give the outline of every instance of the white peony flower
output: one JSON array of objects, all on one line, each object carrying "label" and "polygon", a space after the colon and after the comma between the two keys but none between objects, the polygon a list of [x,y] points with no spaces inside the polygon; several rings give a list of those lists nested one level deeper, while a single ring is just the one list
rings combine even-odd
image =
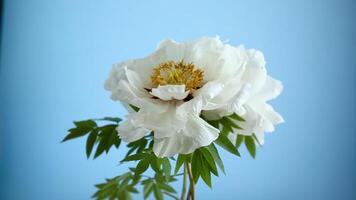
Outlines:
[{"label": "white peony flower", "polygon": [[[282,117],[265,102],[277,96],[282,90],[282,84],[268,76],[266,72],[264,59],[261,52],[254,50],[247,50],[242,47],[234,47],[224,43],[218,38],[204,37],[194,41],[181,43],[170,40],[163,41],[155,52],[145,58],[130,60],[114,65],[109,78],[105,84],[105,88],[112,92],[111,99],[123,102],[129,111],[127,118],[118,128],[119,135],[124,141],[131,142],[139,139],[154,130],[154,142],[153,151],[157,156],[162,157],[172,156],[178,153],[187,154],[202,146],[207,146],[217,139],[220,131],[201,118],[201,115],[208,119],[217,119],[229,114],[236,113],[244,118],[246,122],[239,124],[245,130],[238,130],[238,134],[250,135],[254,133],[262,144],[264,131],[273,131],[273,125],[283,121]],[[134,112],[129,105],[140,108],[138,112]]]}]

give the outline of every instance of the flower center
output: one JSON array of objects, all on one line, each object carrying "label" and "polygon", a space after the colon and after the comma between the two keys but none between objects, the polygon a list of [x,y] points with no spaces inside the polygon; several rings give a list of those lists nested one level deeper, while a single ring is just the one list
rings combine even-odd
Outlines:
[{"label": "flower center", "polygon": [[202,86],[203,78],[203,71],[199,69],[195,69],[194,63],[185,63],[183,60],[179,62],[171,61],[162,63],[157,66],[153,68],[153,71],[151,77],[151,81],[154,88],[160,85],[186,85],[186,90],[191,92],[196,89],[198,89]]}]

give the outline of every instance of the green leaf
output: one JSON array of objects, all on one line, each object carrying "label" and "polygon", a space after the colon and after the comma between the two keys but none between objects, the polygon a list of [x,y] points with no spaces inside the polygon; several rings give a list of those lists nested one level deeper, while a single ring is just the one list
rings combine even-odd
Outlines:
[{"label": "green leaf", "polygon": [[256,135],[255,134],[254,132],[252,135],[255,140],[258,144],[259,146],[263,146],[262,145],[259,141]]},{"label": "green leaf", "polygon": [[99,120],[102,120],[109,121],[118,123],[123,120],[119,119],[121,118],[115,117],[105,117]]},{"label": "green leaf", "polygon": [[231,126],[230,122],[227,117],[222,117],[220,121],[223,126],[222,132],[225,136],[226,135],[231,132],[233,132],[232,125]]},{"label": "green leaf", "polygon": [[141,174],[147,170],[149,166],[150,162],[150,160],[147,156],[145,159],[140,160],[140,161],[137,165],[135,172],[137,174]]},{"label": "green leaf", "polygon": [[98,135],[98,131],[97,129],[93,129],[89,135],[87,139],[86,148],[86,152],[87,158],[89,158],[91,153],[97,137]]},{"label": "green leaf", "polygon": [[118,135],[115,137],[114,146],[118,149],[121,143],[121,140]]},{"label": "green leaf", "polygon": [[137,112],[141,109],[131,104],[129,106],[136,112]]},{"label": "green leaf", "polygon": [[244,135],[238,134],[237,133],[236,142],[236,146],[235,144],[236,148],[237,148],[241,147],[240,146],[244,141]]},{"label": "green leaf", "polygon": [[157,157],[153,152],[151,155],[151,160],[150,164],[152,168],[156,173],[160,173],[161,160],[157,158]]},{"label": "green leaf", "polygon": [[154,185],[154,195],[156,199],[157,200],[163,200],[163,194],[161,190],[159,189],[157,185]]},{"label": "green leaf", "polygon": [[137,189],[130,185],[128,185],[127,188],[128,191],[132,193],[139,193],[139,191]]},{"label": "green leaf", "polygon": [[248,151],[253,158],[255,158],[256,154],[256,145],[254,140],[252,136],[245,136],[245,145]]},{"label": "green leaf", "polygon": [[176,193],[175,189],[169,185],[164,183],[157,183],[157,185],[159,188],[171,193]]},{"label": "green leaf", "polygon": [[171,170],[171,165],[169,160],[166,156],[166,158],[163,158],[162,161],[162,166],[164,173],[166,177],[166,180],[168,180],[170,176]]},{"label": "green leaf", "polygon": [[200,175],[201,165],[202,165],[201,162],[199,149],[196,149],[193,154],[191,160],[191,167],[192,173],[194,180],[194,181],[196,184],[198,180]]},{"label": "green leaf", "polygon": [[180,154],[179,153],[176,163],[175,170],[175,174],[177,174],[179,170],[189,156],[190,155]]},{"label": "green leaf", "polygon": [[92,120],[85,120],[81,121],[76,121],[72,122],[74,123],[76,127],[82,127],[93,128],[97,126],[97,124]]},{"label": "green leaf", "polygon": [[144,199],[147,199],[150,194],[152,193],[153,189],[153,185],[154,185],[153,181],[150,181],[145,184],[144,185],[144,189],[143,193],[144,195]]},{"label": "green leaf", "polygon": [[[231,127],[232,127],[238,129],[243,129],[234,122],[227,117],[224,117],[223,120],[224,121]],[[233,132],[232,128],[231,128],[231,132]]]},{"label": "green leaf", "polygon": [[112,133],[115,129],[116,125],[108,125],[104,127],[103,126],[100,135],[99,134],[100,139],[99,144],[97,148],[96,152],[94,156],[94,159],[101,155],[108,147],[109,149],[109,145],[112,144],[112,140],[111,142],[112,137]]},{"label": "green leaf", "polygon": [[141,143],[139,145],[136,152],[138,153],[142,152],[145,148],[148,142],[149,141],[143,138]]},{"label": "green leaf", "polygon": [[217,140],[214,142],[226,150],[235,155],[240,156],[240,154],[236,148],[225,135],[221,134],[219,134],[219,136]]},{"label": "green leaf", "polygon": [[243,122],[245,122],[245,119],[244,119],[235,113],[229,116],[227,117],[229,117],[236,120]]},{"label": "green leaf", "polygon": [[129,154],[130,156],[136,149],[136,153],[140,153],[141,152],[144,150],[147,143],[147,140],[145,138],[141,138],[141,139],[127,144],[127,146],[129,149],[125,156],[126,158]]},{"label": "green leaf", "polygon": [[201,148],[200,150],[202,154],[202,163],[204,163],[204,165],[207,163],[209,167],[211,172],[217,176],[218,176],[218,173],[214,158],[213,157],[210,152],[206,149],[205,148]]},{"label": "green leaf", "polygon": [[67,130],[70,132],[62,141],[62,142],[66,142],[65,141],[79,137],[81,137],[85,135],[91,131],[92,129],[91,127],[87,127],[81,126],[83,127],[78,127]]},{"label": "green leaf", "polygon": [[208,165],[209,164],[205,162],[203,157],[201,156],[200,155],[200,160],[201,164],[200,169],[200,175],[205,183],[210,187],[211,187],[211,176],[210,171]]},{"label": "green leaf", "polygon": [[131,161],[135,161],[140,160],[150,155],[146,153],[139,153],[137,154],[131,155],[126,157],[122,160],[120,161],[121,163],[124,162]]},{"label": "green leaf", "polygon": [[209,150],[210,153],[213,157],[215,161],[215,162],[223,172],[225,175],[225,171],[223,163],[219,155],[218,151],[213,143],[212,142],[209,146],[205,147],[205,148]]},{"label": "green leaf", "polygon": [[116,130],[116,127],[112,129],[111,132],[110,137],[109,137],[107,145],[105,150],[106,152],[107,153],[108,153],[110,149],[117,139],[119,139],[118,134]]},{"label": "green leaf", "polygon": [[232,133],[232,131],[231,127],[227,126],[222,126],[222,131],[221,129],[220,135],[222,135],[227,136],[231,131]]},{"label": "green leaf", "polygon": [[212,120],[207,122],[209,123],[209,124],[218,129],[219,129],[219,120]]},{"label": "green leaf", "polygon": [[108,199],[112,200],[117,199],[122,200],[120,199],[128,200],[132,199],[131,194],[132,193],[137,193],[138,191],[135,187],[139,180],[135,180],[137,177],[132,174],[131,172],[127,172],[120,176],[115,177],[110,179],[106,179],[106,182],[96,185],[94,186],[98,188],[97,192],[93,195],[93,198],[100,200]]}]

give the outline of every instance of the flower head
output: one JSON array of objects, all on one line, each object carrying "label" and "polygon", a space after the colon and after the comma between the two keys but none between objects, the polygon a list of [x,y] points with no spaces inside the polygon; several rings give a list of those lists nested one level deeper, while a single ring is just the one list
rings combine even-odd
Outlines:
[{"label": "flower head", "polygon": [[[154,143],[153,150],[156,155],[160,157],[172,156],[178,153],[183,154],[191,153],[197,148],[208,145],[217,139],[220,131],[202,119],[202,115],[207,119],[217,119],[229,114],[236,113],[245,118],[246,122],[240,125],[245,129],[238,134],[250,135],[255,134],[263,142],[263,132],[268,131],[273,131],[273,125],[283,121],[282,117],[269,106],[266,101],[278,96],[282,89],[281,83],[268,76],[266,72],[264,59],[261,52],[254,50],[247,50],[242,47],[234,47],[224,43],[218,38],[204,37],[190,42],[178,43],[172,40],[164,40],[155,52],[145,58],[130,60],[114,65],[109,78],[105,84],[105,88],[112,92],[111,98],[122,102],[129,110],[126,121],[117,128],[121,138],[129,142],[140,139],[150,132],[154,132]],[[132,105],[140,108],[138,112],[134,112],[128,105]]]}]

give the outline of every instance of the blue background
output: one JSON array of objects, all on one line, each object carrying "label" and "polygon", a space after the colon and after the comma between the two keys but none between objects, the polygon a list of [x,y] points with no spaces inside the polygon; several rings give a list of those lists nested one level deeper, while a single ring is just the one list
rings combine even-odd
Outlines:
[{"label": "blue background", "polygon": [[[111,151],[108,156],[103,156],[96,160],[87,160],[85,156],[85,139],[60,144],[68,129],[72,126],[71,121],[106,116],[124,116],[125,110],[117,103],[111,101],[103,86],[112,64],[130,58],[142,57],[153,51],[160,40],[170,38],[180,41],[192,39],[205,35],[212,36],[219,35],[233,45],[243,44],[264,51],[270,75],[283,81],[285,89],[281,96],[271,103],[284,116],[286,123],[280,125],[274,133],[267,135],[265,146],[259,149],[256,160],[251,159],[243,149],[241,159],[223,152],[227,175],[213,179],[213,190],[199,182],[197,199],[260,199],[264,200],[287,199],[356,199],[356,170],[355,76],[356,40],[355,14],[356,2],[343,0],[325,1],[273,1],[187,1],[122,1],[118,0],[46,1],[8,0],[4,5],[1,52],[0,135],[0,199],[40,199],[67,200],[88,199],[95,190],[93,185],[126,170],[126,166],[118,166],[118,162],[123,156],[125,149]],[[181,188],[177,183],[177,191]],[[143,198],[138,194],[137,199]]]}]

